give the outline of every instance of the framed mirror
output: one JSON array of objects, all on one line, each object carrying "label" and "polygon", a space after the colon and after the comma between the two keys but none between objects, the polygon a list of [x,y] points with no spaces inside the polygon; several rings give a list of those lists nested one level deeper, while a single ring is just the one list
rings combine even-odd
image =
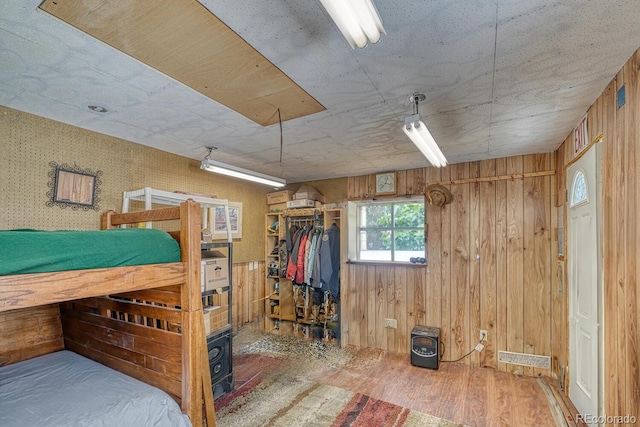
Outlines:
[{"label": "framed mirror", "polygon": [[72,166],[65,164],[60,165],[52,161],[49,165],[53,168],[48,174],[50,178],[47,207],[57,205],[63,208],[69,207],[74,210],[80,209],[87,210],[99,210],[99,196],[100,191],[99,186],[101,183],[100,177],[103,173],[99,171],[94,172],[90,169],[85,169],[81,168],[76,165]]}]

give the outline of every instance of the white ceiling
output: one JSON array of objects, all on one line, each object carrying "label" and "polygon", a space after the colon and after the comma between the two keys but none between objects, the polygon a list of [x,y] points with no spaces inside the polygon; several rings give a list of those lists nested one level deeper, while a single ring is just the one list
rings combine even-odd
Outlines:
[{"label": "white ceiling", "polygon": [[[640,5],[637,0],[433,0],[375,1],[387,33],[379,43],[357,50],[351,49],[317,0],[201,0],[206,7],[327,108],[323,112],[282,123],[283,159],[280,163],[280,126],[264,127],[37,9],[39,0],[1,0],[0,5],[0,103],[5,106],[199,160],[207,154],[206,146],[215,146],[214,159],[296,182],[429,166],[401,129],[405,117],[413,112],[409,97],[414,91],[426,94],[419,111],[450,163],[555,150],[640,44]],[[89,104],[107,107],[106,115],[88,110]]]}]

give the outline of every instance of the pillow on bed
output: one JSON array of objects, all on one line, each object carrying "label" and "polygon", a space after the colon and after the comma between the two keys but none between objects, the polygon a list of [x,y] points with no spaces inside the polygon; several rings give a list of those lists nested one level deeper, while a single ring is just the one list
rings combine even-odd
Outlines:
[{"label": "pillow on bed", "polygon": [[0,275],[7,275],[102,268],[174,262],[180,261],[180,249],[178,244],[167,232],[157,229],[135,228],[120,229],[77,231],[6,230],[0,230]]}]

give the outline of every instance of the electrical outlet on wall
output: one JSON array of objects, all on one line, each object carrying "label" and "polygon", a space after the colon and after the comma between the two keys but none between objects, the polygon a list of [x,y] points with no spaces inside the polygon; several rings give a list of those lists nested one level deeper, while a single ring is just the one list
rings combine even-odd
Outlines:
[{"label": "electrical outlet on wall", "polygon": [[397,329],[397,319],[387,319],[389,318],[385,319],[385,327],[388,328]]},{"label": "electrical outlet on wall", "polygon": [[480,341],[482,342],[487,340],[488,336],[487,331],[485,330],[480,330]]}]

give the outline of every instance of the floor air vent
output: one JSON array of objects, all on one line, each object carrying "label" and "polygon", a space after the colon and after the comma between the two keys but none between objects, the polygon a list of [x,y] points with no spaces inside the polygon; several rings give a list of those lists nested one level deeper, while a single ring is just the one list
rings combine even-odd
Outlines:
[{"label": "floor air vent", "polygon": [[528,354],[508,352],[504,351],[498,351],[498,361],[504,363],[521,365],[530,366],[538,368],[542,368],[551,369],[551,361],[549,356],[544,356]]}]

